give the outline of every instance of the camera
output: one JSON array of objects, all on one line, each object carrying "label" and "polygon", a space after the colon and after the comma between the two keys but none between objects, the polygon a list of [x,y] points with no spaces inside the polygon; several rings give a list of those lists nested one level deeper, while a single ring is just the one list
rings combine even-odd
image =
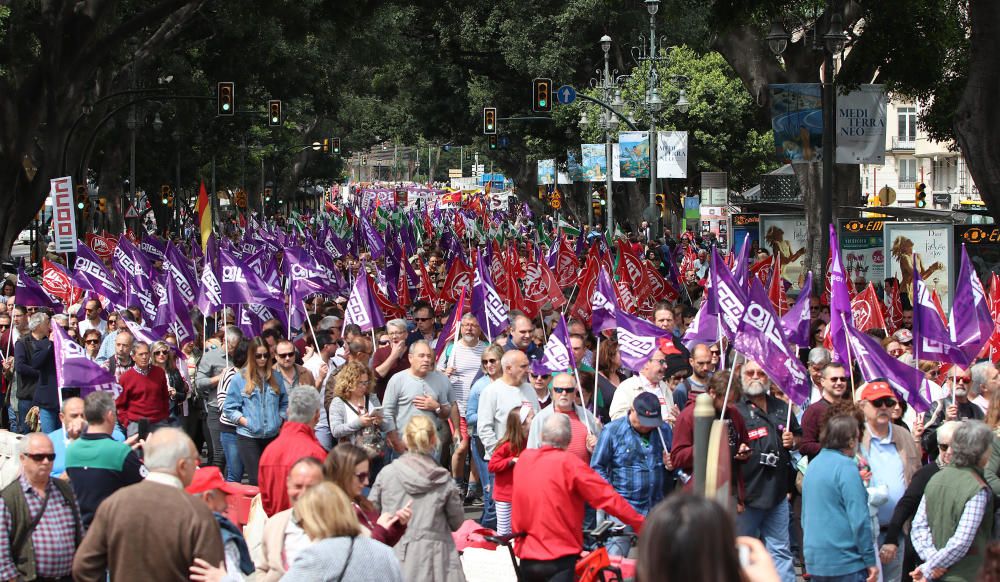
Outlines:
[{"label": "camera", "polygon": [[761,453],[759,457],[759,464],[770,467],[777,467],[780,457],[777,453],[773,452],[769,452],[765,453]]}]

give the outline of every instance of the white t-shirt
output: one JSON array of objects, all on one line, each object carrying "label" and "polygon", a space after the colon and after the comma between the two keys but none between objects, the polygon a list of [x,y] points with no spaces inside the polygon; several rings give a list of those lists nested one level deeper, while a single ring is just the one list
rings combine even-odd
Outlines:
[{"label": "white t-shirt", "polygon": [[98,324],[93,324],[89,319],[85,319],[78,322],[78,327],[81,339],[85,333],[91,329],[97,329],[101,333],[102,337],[105,335],[107,327],[107,322],[103,319],[98,321]]},{"label": "white t-shirt", "polygon": [[442,372],[452,364],[452,358],[455,370],[450,377],[455,401],[459,407],[460,416],[464,418],[466,414],[466,405],[472,384],[482,367],[482,355],[488,345],[482,342],[470,347],[459,341],[455,346],[446,348],[437,364],[437,369]]}]

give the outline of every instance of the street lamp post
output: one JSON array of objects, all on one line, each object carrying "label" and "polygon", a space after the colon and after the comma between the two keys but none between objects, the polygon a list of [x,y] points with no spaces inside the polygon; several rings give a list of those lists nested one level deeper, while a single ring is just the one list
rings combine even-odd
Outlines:
[{"label": "street lamp post", "polygon": [[[612,135],[617,130],[618,124],[617,117],[609,111],[602,111],[602,126],[605,136],[606,162],[606,196],[607,218],[606,228],[613,236],[614,228],[613,187],[612,174],[613,148]],[[616,88],[615,82],[610,69],[609,54],[612,40],[610,36],[604,35],[600,42],[604,55],[603,85],[605,102],[611,101],[612,93]]]}]

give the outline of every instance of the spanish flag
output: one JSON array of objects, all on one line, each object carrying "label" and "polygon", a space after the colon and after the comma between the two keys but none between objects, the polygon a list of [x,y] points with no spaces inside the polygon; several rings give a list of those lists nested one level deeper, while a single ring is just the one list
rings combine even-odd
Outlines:
[{"label": "spanish flag", "polygon": [[200,185],[197,208],[200,226],[201,238],[203,251],[206,251],[207,243],[212,232],[212,216],[207,191],[203,182]]}]

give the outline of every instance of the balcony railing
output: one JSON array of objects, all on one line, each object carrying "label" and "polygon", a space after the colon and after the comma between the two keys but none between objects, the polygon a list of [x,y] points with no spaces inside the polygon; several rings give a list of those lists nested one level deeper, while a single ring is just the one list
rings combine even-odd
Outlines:
[{"label": "balcony railing", "polygon": [[899,190],[915,190],[916,181],[914,180],[899,180],[897,188]]},{"label": "balcony railing", "polygon": [[915,150],[916,142],[916,138],[905,136],[896,136],[892,138],[892,151],[903,150]]}]

